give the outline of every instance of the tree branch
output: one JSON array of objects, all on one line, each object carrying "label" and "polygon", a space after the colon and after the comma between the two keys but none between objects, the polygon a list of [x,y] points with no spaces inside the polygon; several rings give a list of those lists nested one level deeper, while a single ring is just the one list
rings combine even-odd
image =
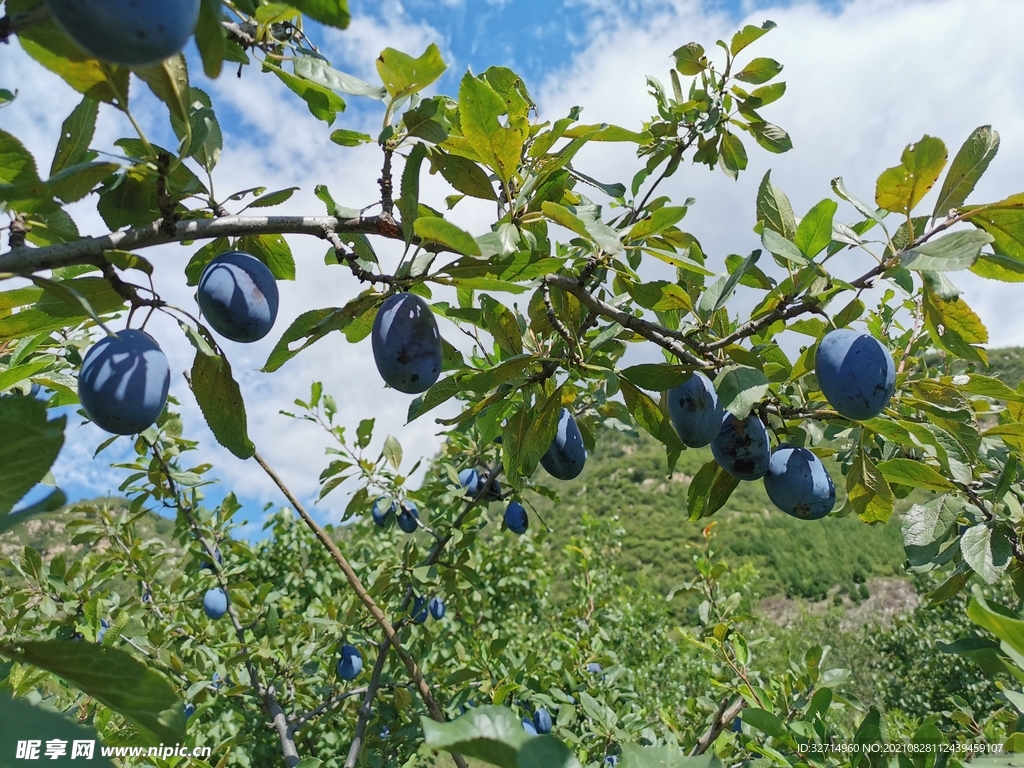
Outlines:
[{"label": "tree branch", "polygon": [[[403,648],[394,626],[369,594],[350,564],[324,529],[316,522],[275,471],[257,451],[253,457],[285,496],[303,520],[327,550],[342,571],[353,590],[384,632],[388,641],[395,649],[405,666],[432,718],[439,722],[445,722],[445,718],[417,664]],[[465,761],[460,756],[454,756],[460,768],[467,768]]]},{"label": "tree branch", "polygon": [[327,240],[332,233],[353,233],[374,234],[393,239],[402,239],[401,228],[393,221],[378,217],[359,217],[345,220],[334,217],[274,216],[227,216],[218,218],[177,222],[172,233],[165,232],[163,219],[147,225],[108,234],[40,248],[16,247],[0,255],[0,266],[4,271],[20,274],[29,274],[37,271],[78,264],[98,264],[107,250],[132,250],[175,242],[264,234],[307,234]]},{"label": "tree branch", "polygon": [[677,331],[673,331],[634,316],[602,301],[580,286],[576,280],[562,275],[549,275],[544,278],[544,282],[574,295],[591,311],[615,321],[647,339],[672,352],[681,360],[701,370],[713,370],[718,366],[715,361],[696,357],[686,346],[695,347],[695,342]]},{"label": "tree branch", "polygon": [[689,757],[703,754],[708,750],[721,733],[739,714],[746,705],[745,701],[741,696],[731,704],[727,706],[728,699],[723,699],[720,706],[707,730],[699,738],[689,753]]},{"label": "tree branch", "polygon": [[51,17],[45,3],[26,12],[7,15],[0,17],[0,43],[7,43],[10,36],[30,27],[46,22]]},{"label": "tree branch", "polygon": [[367,724],[372,712],[371,706],[380,685],[380,678],[391,647],[390,643],[382,642],[378,649],[378,655],[372,673],[370,682],[366,689],[364,699],[359,711],[359,715],[352,743],[345,763],[343,768],[355,768],[361,751]]}]

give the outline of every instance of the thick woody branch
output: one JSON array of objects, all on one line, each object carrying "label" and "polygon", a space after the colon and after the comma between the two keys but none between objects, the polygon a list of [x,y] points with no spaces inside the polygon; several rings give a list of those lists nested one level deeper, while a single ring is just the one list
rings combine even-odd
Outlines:
[{"label": "thick woody branch", "polygon": [[647,339],[672,352],[681,360],[701,370],[711,370],[715,368],[715,362],[697,357],[686,347],[695,343],[679,332],[670,330],[637,317],[601,301],[579,285],[576,279],[558,275],[549,275],[544,278],[545,282],[575,296],[592,312],[615,321]]},{"label": "thick woody branch", "polygon": [[345,220],[334,217],[272,216],[227,216],[218,218],[177,222],[172,232],[166,232],[163,219],[147,225],[109,234],[41,248],[16,247],[0,255],[0,267],[3,271],[19,274],[29,274],[37,271],[79,264],[95,264],[102,260],[105,252],[115,250],[132,250],[175,242],[266,234],[305,234],[327,240],[331,234],[342,233],[374,234],[393,239],[402,239],[401,229],[394,221],[378,217],[359,217]]}]

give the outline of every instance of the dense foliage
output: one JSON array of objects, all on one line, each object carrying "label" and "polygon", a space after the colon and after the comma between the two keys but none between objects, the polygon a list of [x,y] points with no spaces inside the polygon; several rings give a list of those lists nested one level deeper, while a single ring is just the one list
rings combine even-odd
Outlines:
[{"label": "dense foliage", "polygon": [[[150,4],[6,0],[0,34],[84,96],[65,121],[48,174],[17,137],[0,129],[0,202],[7,220],[0,303],[0,533],[64,504],[63,492],[7,515],[48,473],[65,440],[66,406],[77,406],[101,428],[133,447],[134,459],[118,464],[129,505],[66,525],[83,556],[43,558],[28,546],[4,564],[19,577],[2,587],[3,719],[71,730],[61,711],[113,745],[212,743],[226,765],[425,765],[442,752],[509,768],[593,765],[864,765],[897,755],[899,765],[955,764],[984,749],[1022,750],[1024,620],[999,602],[1024,589],[1020,455],[1024,450],[1024,392],[986,374],[988,332],[948,276],[960,269],[1003,281],[1024,281],[1024,199],[966,203],[1000,146],[996,131],[979,126],[949,161],[945,143],[926,135],[879,175],[871,204],[834,178],[830,195],[800,216],[766,173],[755,202],[758,250],[724,257],[725,273],[681,225],[691,206],[658,193],[685,160],[736,176],[748,166],[743,135],[771,154],[790,150],[789,136],[761,113],[786,93],[779,62],[747,50],[776,25],[747,26],[709,52],[695,41],[676,49],[668,84],[649,78],[654,115],[637,129],[538,115],[526,83],[504,66],[463,75],[456,95],[425,95],[447,67],[436,44],[417,56],[386,48],[376,62],[380,85],[335,70],[307,37],[304,17],[343,30],[350,22],[345,0],[183,0],[158,6],[187,25],[159,23]],[[754,573],[721,560],[710,518],[736,499],[751,507],[766,471],[769,492],[800,529],[788,542],[815,546],[827,535],[859,538],[864,525],[900,527],[906,569],[933,579],[931,607],[972,590],[965,614],[980,630],[937,613],[879,636],[876,655],[898,647],[877,707],[858,699],[818,638],[782,657],[749,616]],[[371,453],[375,420],[338,424],[336,400],[316,382],[293,416],[320,425],[331,440],[319,497],[355,485],[336,531],[323,529],[259,452],[248,431],[245,398],[217,335],[248,341],[268,333],[277,313],[276,280],[302,280],[287,238],[319,237],[342,284],[367,286],[341,307],[308,308],[281,333],[262,370],[273,374],[312,345],[367,339],[382,379],[409,398],[410,422],[449,402],[462,407],[419,489],[406,483],[419,470],[393,435]],[[336,127],[329,137],[341,147],[375,143],[381,151],[380,197],[357,210],[338,205],[326,185],[315,188],[326,215],[261,216],[295,191],[214,187],[225,136],[212,101],[171,43],[194,35],[206,78],[238,64],[282,81],[320,122],[333,126],[348,94],[381,102],[378,136]],[[663,553],[639,554],[627,579],[606,562],[623,537],[604,507],[566,547],[561,567],[539,550],[543,526],[500,525],[505,504],[520,501],[537,521],[536,495],[554,501],[605,439],[642,429],[664,447],[665,465],[637,464],[629,482],[685,474],[687,518],[702,525],[692,570],[666,571],[677,605],[644,586]],[[253,546],[232,538],[235,497],[209,509],[202,494],[213,467],[192,464],[188,428],[167,398],[167,357],[142,328],[153,311],[171,315],[197,352],[186,382],[217,442],[275,482],[291,508],[271,516],[269,542]],[[799,594],[820,597],[837,579],[860,600],[877,560],[867,554],[847,571],[807,580],[774,542],[769,514],[761,542],[726,542]],[[906,668],[941,634],[945,651],[968,658],[996,680],[945,700],[935,685],[910,691]],[[420,177],[430,170],[450,184],[449,211],[468,196],[494,204],[492,229],[475,236],[420,198]],[[162,268],[141,253],[166,242],[193,248],[184,276],[198,288],[200,309],[170,306],[161,295]],[[635,146],[638,168],[630,180],[604,179],[577,161],[586,144],[605,140]],[[132,115],[128,84],[147,88],[165,107],[174,149],[153,144]],[[173,514],[178,547],[141,536],[135,522],[156,507]],[[84,237],[65,207],[89,197],[109,232]],[[93,143],[100,108],[122,117],[116,156]],[[342,646],[358,648],[366,664],[353,682],[337,679]],[[620,366],[630,343],[661,349],[666,362]],[[651,260],[673,267],[674,280],[646,280]],[[467,466],[488,474],[472,494],[459,478]],[[654,500],[666,531],[684,512]],[[801,334],[806,344],[792,360],[779,340]],[[474,338],[463,352],[444,337],[458,328]],[[729,310],[739,294],[752,299],[748,318]],[[444,618],[428,618],[428,598],[445,600]],[[17,108],[16,91],[3,90],[0,103]],[[937,185],[932,211],[919,207]]]}]

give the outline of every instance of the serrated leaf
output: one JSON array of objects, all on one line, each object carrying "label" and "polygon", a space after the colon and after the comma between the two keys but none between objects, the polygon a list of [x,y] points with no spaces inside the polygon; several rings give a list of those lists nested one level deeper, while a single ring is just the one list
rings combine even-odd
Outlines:
[{"label": "serrated leaf", "polygon": [[690,521],[695,521],[712,515],[723,507],[740,481],[728,473],[718,465],[716,461],[712,460],[704,464],[691,481],[687,496],[687,505]]},{"label": "serrated leaf", "polygon": [[99,106],[99,102],[86,96],[75,108],[62,124],[60,136],[49,173],[51,177],[66,168],[89,160],[89,147],[94,135]]},{"label": "serrated leaf", "polygon": [[968,528],[960,538],[960,546],[965,562],[989,584],[994,584],[1006,569],[1013,557],[1012,546],[1004,531],[998,528],[994,528],[984,522]]},{"label": "serrated leaf", "polygon": [[846,505],[866,523],[886,522],[894,511],[894,495],[885,477],[866,454],[861,449],[856,455],[847,477],[847,500]]},{"label": "serrated leaf", "polygon": [[157,64],[145,67],[138,67],[132,70],[167,107],[172,120],[177,120],[182,123],[188,122],[190,114],[190,88],[186,61],[184,55],[176,54]]},{"label": "serrated leaf", "polygon": [[413,228],[416,236],[425,241],[436,243],[451,251],[469,256],[480,256],[480,247],[471,235],[453,224],[439,217],[428,216],[416,219]]},{"label": "serrated leaf", "polygon": [[780,63],[770,58],[764,57],[759,57],[752,60],[739,72],[734,75],[737,80],[753,84],[762,84],[773,78],[781,72],[784,67]]},{"label": "serrated leaf", "polygon": [[735,56],[741,51],[752,43],[759,39],[769,31],[777,27],[776,23],[770,20],[766,20],[761,27],[751,25],[747,25],[733,35],[730,45],[730,52],[732,56]]},{"label": "serrated leaf", "polygon": [[417,58],[413,58],[406,54],[391,48],[386,48],[377,59],[376,64],[377,70],[388,93],[394,100],[420,91],[438,79],[447,67],[436,44],[431,43],[423,54]]},{"label": "serrated leaf", "polygon": [[878,463],[878,469],[888,482],[918,488],[940,491],[952,490],[956,487],[933,467],[913,459],[896,458]]},{"label": "serrated leaf", "polygon": [[714,387],[723,408],[741,420],[746,418],[754,407],[768,392],[769,382],[762,371],[747,366],[731,365],[723,368],[715,380]]},{"label": "serrated leaf", "polygon": [[901,263],[903,267],[917,271],[943,272],[961,270],[971,267],[977,260],[984,246],[993,242],[995,238],[985,231],[973,230],[967,230],[950,233],[902,252]]},{"label": "serrated leaf", "polygon": [[981,126],[975,130],[958,151],[948,171],[939,193],[933,213],[933,218],[945,217],[950,210],[960,208],[966,200],[998,151],[1000,139],[998,133],[989,126]]},{"label": "serrated leaf", "polygon": [[833,200],[826,198],[817,203],[800,222],[793,241],[803,254],[810,258],[814,257],[828,246],[832,239],[833,219],[838,207]]},{"label": "serrated leaf", "polygon": [[907,146],[903,151],[900,165],[888,169],[879,176],[876,185],[876,203],[880,208],[896,213],[909,214],[937,181],[945,165],[948,154],[945,145],[941,140],[926,135],[919,142]]},{"label": "serrated leaf", "polygon": [[797,226],[793,210],[788,198],[782,190],[776,187],[770,182],[770,171],[765,174],[759,187],[756,202],[757,221],[764,221],[766,227],[771,229],[788,239],[794,237],[797,230]]}]

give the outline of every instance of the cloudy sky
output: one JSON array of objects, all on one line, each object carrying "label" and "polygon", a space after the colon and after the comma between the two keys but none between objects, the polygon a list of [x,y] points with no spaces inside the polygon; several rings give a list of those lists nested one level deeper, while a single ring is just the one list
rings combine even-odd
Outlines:
[{"label": "cloudy sky", "polygon": [[[1001,150],[971,201],[992,201],[1023,190],[1019,170],[1024,164],[1024,102],[1019,98],[1024,52],[1017,37],[1024,24],[1024,4],[1018,0],[832,0],[797,2],[720,0],[351,0],[354,21],[348,31],[310,29],[336,67],[375,83],[374,59],[385,46],[419,55],[430,42],[437,42],[451,68],[431,91],[453,93],[467,68],[479,73],[492,63],[510,66],[525,77],[543,120],[555,120],[579,104],[585,122],[607,122],[637,129],[653,110],[644,82],[648,74],[667,82],[672,50],[692,40],[710,50],[744,24],[773,20],[780,26],[748,50],[783,62],[788,94],[764,113],[791,134],[795,149],[786,155],[768,155],[748,141],[749,167],[736,183],[717,171],[687,166],[664,189],[674,197],[698,200],[682,226],[697,236],[718,267],[728,253],[746,254],[759,245],[753,231],[755,190],[765,171],[789,195],[798,217],[829,193],[829,180],[841,175],[852,193],[870,201],[879,172],[898,163],[902,148],[927,134],[943,139],[952,154],[976,126],[990,124],[1002,135]],[[409,396],[385,388],[374,368],[368,340],[351,346],[339,335],[325,339],[271,376],[257,372],[281,332],[305,309],[342,305],[361,288],[344,270],[323,266],[324,245],[315,239],[289,239],[298,263],[298,280],[281,284],[282,304],[277,326],[267,339],[252,345],[223,342],[247,401],[251,434],[259,449],[303,499],[314,499],[326,441],[313,427],[276,415],[318,379],[339,402],[341,422],[352,429],[369,414],[377,417],[376,451],[389,433],[401,440],[409,466],[416,456],[434,454],[439,443],[432,417],[455,413],[450,407],[405,426]],[[339,203],[360,209],[376,200],[380,158],[376,148],[342,149],[327,140],[331,130],[275,80],[248,67],[239,80],[228,67],[218,81],[208,81],[194,65],[191,80],[212,95],[228,144],[214,176],[218,196],[251,186],[302,188],[279,212],[320,215],[324,207],[312,194],[315,184],[326,183]],[[0,87],[20,90],[15,103],[0,111],[0,127],[20,137],[47,168],[62,121],[80,98],[55,77],[37,68],[15,43],[0,47]],[[232,489],[246,504],[244,534],[258,535],[263,504],[283,501],[255,464],[237,460],[214,443],[180,374],[191,366],[191,349],[172,320],[156,317],[149,326],[171,359],[173,393],[182,403],[187,432],[202,442],[197,460],[214,462],[220,483],[212,497]],[[130,446],[108,448],[106,462],[91,459],[95,448],[106,436],[93,426],[74,423],[54,473],[74,499],[115,492],[124,475],[107,467]],[[953,277],[988,326],[993,346],[1024,345],[1024,324],[1015,312],[1021,290],[1016,285],[982,281],[965,272]],[[145,253],[156,266],[157,285],[167,300],[185,307],[195,303],[180,274],[194,248],[165,246]],[[576,166],[605,181],[629,181],[638,165],[628,148],[604,145],[585,150]],[[138,118],[151,139],[172,147],[159,105],[138,88],[132,94]],[[379,105],[352,99],[334,126],[378,133],[381,117]],[[132,131],[119,113],[103,109],[94,147],[105,148]],[[487,208],[460,204],[453,217],[477,236],[488,230]],[[80,230],[92,235],[105,231],[90,199],[73,207]],[[335,519],[348,498],[344,487],[317,507],[324,522]],[[439,208],[448,189],[428,178],[425,195]],[[442,334],[458,345],[465,336],[442,324]],[[841,203],[838,220],[856,221],[854,210]],[[397,253],[382,246],[383,262],[393,264]],[[858,274],[862,264],[853,260],[838,267]],[[665,277],[654,267],[646,276]]]}]

